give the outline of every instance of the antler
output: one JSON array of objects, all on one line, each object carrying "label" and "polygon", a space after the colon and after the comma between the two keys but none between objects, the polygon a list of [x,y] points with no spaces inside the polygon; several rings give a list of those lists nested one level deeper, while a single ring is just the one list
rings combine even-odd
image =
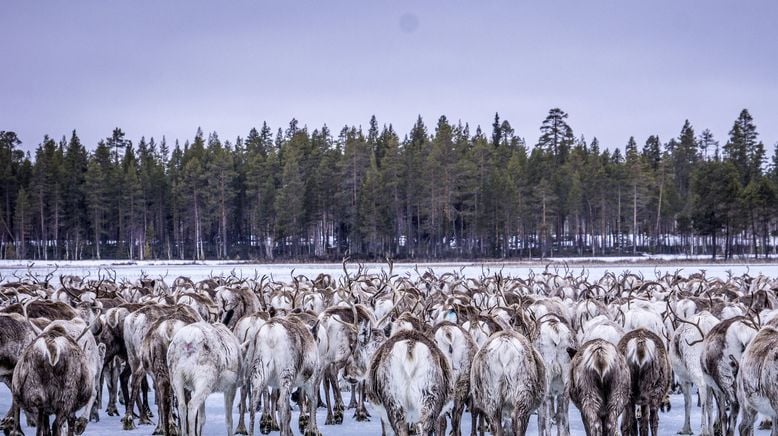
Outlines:
[{"label": "antler", "polygon": [[666,304],[667,308],[677,321],[694,326],[698,331],[701,337],[699,340],[694,341],[690,343],[687,338],[685,341],[689,347],[699,343],[703,342],[705,335],[701,328],[699,324],[700,320],[695,323],[684,319],[678,316],[673,309],[669,301]]}]

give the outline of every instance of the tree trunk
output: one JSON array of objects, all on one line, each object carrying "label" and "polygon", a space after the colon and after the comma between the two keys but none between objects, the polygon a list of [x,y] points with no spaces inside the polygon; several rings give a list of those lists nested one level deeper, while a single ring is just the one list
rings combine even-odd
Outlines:
[{"label": "tree trunk", "polygon": [[635,183],[634,187],[633,208],[633,227],[632,225],[633,231],[633,254],[637,256],[637,186]]}]

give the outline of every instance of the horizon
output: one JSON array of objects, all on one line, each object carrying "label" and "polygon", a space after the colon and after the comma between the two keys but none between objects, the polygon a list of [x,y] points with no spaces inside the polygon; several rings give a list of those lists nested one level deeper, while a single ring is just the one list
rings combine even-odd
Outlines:
[{"label": "horizon", "polygon": [[380,126],[392,124],[402,139],[419,115],[431,130],[439,116],[489,131],[496,111],[530,147],[537,141],[541,122],[552,107],[566,111],[576,137],[598,138],[603,149],[623,148],[631,135],[641,145],[649,135],[658,135],[663,143],[677,136],[687,118],[698,134],[709,128],[722,146],[741,109],[748,108],[769,154],[778,140],[778,127],[769,121],[778,119],[778,88],[774,80],[778,62],[777,31],[771,23],[778,5],[764,0],[743,5],[725,1],[706,3],[705,8],[671,2],[623,5],[615,0],[583,5],[572,2],[520,6],[505,1],[486,4],[395,1],[370,3],[294,4],[239,2],[214,6],[208,2],[157,2],[105,3],[91,2],[5,3],[2,8],[10,20],[0,31],[0,47],[11,62],[0,88],[7,101],[0,109],[1,129],[17,132],[24,151],[33,151],[47,134],[55,140],[76,130],[89,151],[118,126],[135,145],[142,136],[160,141],[164,135],[168,144],[193,138],[198,127],[231,142],[266,122],[274,130],[285,127],[293,117],[312,131],[326,124],[334,134],[345,125],[366,127],[374,114]]}]

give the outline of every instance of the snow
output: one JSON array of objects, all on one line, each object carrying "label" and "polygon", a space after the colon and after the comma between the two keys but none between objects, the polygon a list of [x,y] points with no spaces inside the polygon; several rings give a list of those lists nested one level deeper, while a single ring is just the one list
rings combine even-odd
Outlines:
[{"label": "snow", "polygon": [[[291,273],[314,277],[320,273],[327,273],[339,278],[343,273],[341,264],[255,264],[211,261],[203,262],[157,261],[129,262],[82,261],[78,262],[35,262],[31,269],[34,274],[43,275],[52,270],[55,264],[60,267],[55,274],[73,274],[84,275],[90,272],[92,278],[96,278],[98,268],[109,268],[115,271],[118,279],[135,280],[142,272],[151,277],[165,276],[168,283],[181,274],[197,280],[213,275],[234,273],[246,277],[269,275],[278,280],[288,281]],[[608,271],[619,273],[627,270],[650,278],[658,274],[673,273],[680,269],[683,275],[705,270],[708,276],[726,277],[727,273],[778,276],[778,263],[724,263],[706,264],[695,259],[663,256],[635,263],[633,258],[591,258],[559,259],[548,268],[564,271],[565,266],[560,261],[568,261],[572,274],[588,274],[590,280],[599,278]],[[422,273],[431,267],[438,275],[448,271],[462,273],[468,276],[479,276],[483,274],[494,274],[502,270],[503,275],[525,277],[531,272],[542,273],[546,262],[493,262],[484,264],[440,262],[419,264],[399,263],[394,266],[395,274],[416,276],[416,268]],[[368,405],[372,420],[365,423],[356,422],[348,410],[342,426],[324,426],[326,411],[320,408],[317,415],[320,431],[325,435],[349,436],[382,433],[378,414]],[[86,436],[100,436],[113,433],[127,435],[150,435],[154,426],[141,426],[135,430],[123,432],[120,417],[108,417],[102,408],[100,423],[90,423],[85,432]],[[206,404],[205,435],[224,434],[223,395],[214,393],[210,396]],[[683,424],[683,398],[679,395],[671,395],[672,411],[660,415],[660,434],[676,434]],[[28,261],[0,261],[0,275],[7,280],[14,280],[13,275],[24,276],[28,270]],[[571,404],[570,411],[571,435],[583,435],[584,431],[579,412]],[[0,385],[0,414],[9,409],[11,401],[10,393],[6,385]],[[699,434],[700,411],[695,402],[692,408],[691,427]],[[468,434],[471,424],[470,415],[466,412],[462,424],[463,433]],[[377,272],[387,264],[365,263],[368,272]],[[537,435],[537,419],[535,415],[530,420],[529,435]],[[298,410],[294,410],[292,425],[295,434],[299,434],[297,427]],[[34,434],[34,429],[22,426],[26,434]],[[237,426],[237,399],[234,409],[234,421]],[[767,430],[756,430],[755,435],[768,434]],[[350,273],[356,272],[356,265],[349,264]],[[125,409],[120,404],[119,409],[122,414]]]},{"label": "snow", "polygon": [[[473,263],[469,262],[401,263],[394,264],[394,274],[416,276],[416,269],[422,274],[429,268],[438,274],[449,272],[460,272],[469,277],[495,274],[501,271],[506,276],[526,277],[531,273],[540,274],[548,264],[549,271],[563,273],[567,266],[574,275],[588,274],[590,280],[596,279],[609,271],[620,273],[627,271],[653,278],[660,274],[680,272],[687,275],[704,270],[708,276],[726,277],[728,273],[778,276],[778,264],[761,260],[749,262],[735,261],[708,264],[700,260],[683,256],[671,256],[663,255],[649,258],[617,257],[560,258],[548,261],[520,261]],[[91,280],[97,278],[99,269],[115,272],[117,279],[135,280],[143,273],[152,278],[164,277],[169,284],[176,276],[186,276],[196,281],[212,275],[228,275],[233,271],[237,276],[250,277],[266,275],[280,281],[289,281],[292,272],[314,278],[320,273],[327,273],[336,278],[343,276],[342,264],[338,263],[307,263],[299,264],[285,263],[259,264],[228,261],[69,261],[62,262],[48,261],[36,261],[0,260],[0,275],[7,280],[14,280],[13,275],[24,276],[28,270],[42,277],[57,268],[53,281],[61,274],[90,275]],[[387,268],[387,263],[364,263],[367,272],[377,272]],[[349,273],[356,273],[358,266],[353,262],[348,265]]]}]

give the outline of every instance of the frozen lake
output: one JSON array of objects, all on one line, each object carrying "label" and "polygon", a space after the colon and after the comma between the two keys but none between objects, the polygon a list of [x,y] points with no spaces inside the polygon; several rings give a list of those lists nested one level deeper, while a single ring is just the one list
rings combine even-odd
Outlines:
[{"label": "frozen lake", "polygon": [[[13,280],[13,273],[22,276],[29,270],[36,274],[43,275],[57,267],[56,275],[63,274],[90,275],[97,279],[98,268],[108,268],[116,272],[117,279],[135,280],[142,272],[153,278],[165,277],[169,284],[176,276],[186,276],[196,281],[212,275],[227,275],[234,271],[237,276],[249,277],[267,275],[279,281],[289,281],[291,271],[313,278],[320,273],[326,273],[338,278],[343,274],[342,265],[338,263],[307,263],[295,264],[289,263],[257,264],[228,261],[206,261],[202,262],[182,261],[81,261],[69,262],[37,261],[31,264],[25,261],[0,260],[0,274],[8,280]],[[728,263],[709,263],[707,259],[670,256],[656,256],[639,258],[619,257],[567,259],[567,265],[575,276],[588,273],[589,279],[596,279],[610,271],[617,274],[628,271],[651,278],[680,270],[682,274],[687,275],[704,270],[709,277],[726,277],[728,273],[739,275],[745,273],[752,275],[763,274],[771,276],[778,276],[778,263],[765,261],[761,259],[750,262],[736,261]],[[505,276],[525,277],[532,273],[542,273],[547,264],[552,273],[556,267],[561,274],[566,266],[561,258],[552,261],[501,262],[474,263],[470,262],[410,263],[395,263],[394,274],[409,274],[415,279],[416,269],[422,273],[431,267],[437,275],[447,272],[460,272],[468,277],[495,274],[501,270]],[[367,272],[377,272],[387,268],[387,263],[364,263]],[[348,266],[350,272],[355,272],[359,266],[352,262]]]}]

